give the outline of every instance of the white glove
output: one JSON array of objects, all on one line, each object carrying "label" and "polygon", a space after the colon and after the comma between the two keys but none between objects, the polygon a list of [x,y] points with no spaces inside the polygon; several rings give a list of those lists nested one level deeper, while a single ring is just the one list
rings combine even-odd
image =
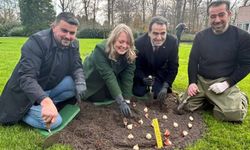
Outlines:
[{"label": "white glove", "polygon": [[222,82],[216,83],[215,83],[211,85],[210,85],[208,90],[210,90],[216,93],[217,94],[223,93],[228,87],[229,89],[229,83],[228,85],[227,81]]}]

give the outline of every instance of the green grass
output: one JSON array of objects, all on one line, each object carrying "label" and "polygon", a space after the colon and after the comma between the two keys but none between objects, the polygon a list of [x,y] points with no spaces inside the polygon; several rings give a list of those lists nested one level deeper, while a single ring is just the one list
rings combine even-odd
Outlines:
[{"label": "green grass", "polygon": [[[230,149],[239,150],[245,150],[250,149],[250,119],[248,115],[242,125],[223,122],[214,119],[210,111],[203,113],[204,120],[207,126],[207,130],[202,139],[198,140],[194,145],[191,145],[186,149],[191,150],[232,150]],[[11,149],[28,149],[37,150],[42,149],[41,147],[44,139],[41,135],[30,127],[22,124],[18,124],[13,126],[0,126],[0,149],[8,150]],[[11,74],[11,73],[19,59],[20,55],[20,49],[22,45],[28,38],[0,38],[0,93],[2,92],[3,88]],[[186,89],[188,82],[187,70],[188,58],[191,47],[191,44],[182,43],[179,52],[179,71],[176,79],[173,85],[175,91],[182,92]],[[81,51],[81,57],[84,59],[85,56],[90,53],[93,48],[94,48],[96,43],[100,41],[100,39],[80,39]],[[238,84],[242,91],[243,91],[248,95],[250,95],[250,77],[249,75]],[[57,144],[50,148],[52,150],[64,150],[71,149],[70,145],[61,145]]]}]

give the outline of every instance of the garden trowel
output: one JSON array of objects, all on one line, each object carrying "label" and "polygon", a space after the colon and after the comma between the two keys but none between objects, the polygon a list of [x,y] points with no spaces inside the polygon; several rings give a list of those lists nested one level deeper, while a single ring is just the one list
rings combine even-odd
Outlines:
[{"label": "garden trowel", "polygon": [[191,97],[189,96],[188,96],[178,105],[177,110],[182,110],[185,105],[187,102],[187,100]]},{"label": "garden trowel", "polygon": [[176,110],[178,114],[183,114],[184,113],[183,110],[184,106],[186,105],[188,100],[191,96],[188,95],[186,98],[179,103]]},{"label": "garden trowel", "polygon": [[147,98],[145,102],[146,106],[150,107],[148,106],[152,105],[153,101],[153,97],[152,86],[148,86],[148,89]]}]

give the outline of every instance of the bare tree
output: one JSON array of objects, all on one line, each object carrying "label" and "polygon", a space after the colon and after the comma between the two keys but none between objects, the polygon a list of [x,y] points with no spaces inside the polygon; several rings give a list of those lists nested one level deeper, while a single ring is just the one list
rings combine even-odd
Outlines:
[{"label": "bare tree", "polygon": [[208,16],[207,11],[208,7],[212,0],[206,0],[206,11],[205,24],[206,28],[208,25]]},{"label": "bare tree", "polygon": [[183,0],[176,0],[176,10],[175,8],[176,12],[176,20],[175,25],[176,25],[181,22],[182,22],[181,19],[182,3]]},{"label": "bare tree", "polygon": [[144,25],[146,22],[145,23],[146,19],[146,13],[145,15],[146,11],[146,0],[142,0],[142,21]]},{"label": "bare tree", "polygon": [[249,1],[250,0],[243,0],[243,5],[241,6],[247,6]]},{"label": "bare tree", "polygon": [[114,9],[115,1],[117,0],[111,0],[111,25],[113,28],[114,24]]},{"label": "bare tree", "polygon": [[98,8],[99,0],[94,0],[93,5],[93,10],[92,8],[93,12],[92,10],[93,14],[93,18],[92,25],[93,23],[93,28],[95,28],[96,20],[96,14],[98,10]]},{"label": "bare tree", "polygon": [[61,11],[64,12],[68,9],[70,1],[68,0],[59,0],[59,5],[58,5],[60,9],[61,7]]},{"label": "bare tree", "polygon": [[182,14],[181,15],[180,22],[184,22],[185,15],[186,9],[187,0],[183,0]]},{"label": "bare tree", "polygon": [[19,13],[18,15],[19,9],[18,4],[18,0],[0,0],[0,24],[4,24],[10,22],[17,22],[15,21],[19,19]]},{"label": "bare tree", "polygon": [[231,4],[230,10],[234,9],[234,8],[236,5],[238,1],[236,0],[235,0],[233,4]]},{"label": "bare tree", "polygon": [[117,20],[116,21],[120,23],[125,23],[129,25],[132,23],[133,17],[136,13],[136,10],[138,7],[137,8],[138,0],[116,0],[114,12],[115,12],[116,18]]},{"label": "bare tree", "polygon": [[198,14],[199,10],[198,12],[201,2],[203,1],[201,0],[188,0],[190,8],[189,6],[189,10],[190,12],[189,16],[190,20],[189,21],[189,27],[190,31],[194,33],[197,32],[199,23],[199,12]]},{"label": "bare tree", "polygon": [[[96,27],[98,18],[97,14],[101,11],[106,13],[106,17],[105,26],[109,27],[113,27],[115,23],[119,23],[123,22],[138,30],[145,29],[147,21],[153,16],[157,15],[161,15],[167,18],[169,25],[169,30],[174,30],[175,25],[180,22],[186,22],[191,32],[195,32],[203,28],[208,26],[208,17],[206,13],[208,5],[212,0],[54,0],[56,5],[63,11],[68,11],[74,13],[79,16],[79,19],[84,26],[89,25],[94,28]],[[233,12],[232,23],[235,23],[237,16],[237,11],[236,11],[239,6],[246,6],[250,4],[249,0],[231,0],[231,9]],[[19,1],[17,0],[0,0],[0,22],[3,22],[7,19],[2,19],[7,14],[7,10],[3,11],[3,4],[10,2]],[[102,7],[99,5],[105,3],[107,4]],[[17,15],[16,11],[14,14]]]},{"label": "bare tree", "polygon": [[81,9],[81,1],[79,0],[73,0],[75,1],[69,0],[56,0],[55,5],[57,5],[61,10],[61,12],[70,12],[75,14],[79,14],[79,12]]},{"label": "bare tree", "polygon": [[108,4],[107,2],[107,9],[108,13],[107,14],[108,19],[108,23],[110,26],[111,20],[111,0],[107,0]]},{"label": "bare tree", "polygon": [[107,0],[107,10],[108,14],[107,12],[108,21],[108,25],[112,27],[114,24],[114,7],[116,0]]},{"label": "bare tree", "polygon": [[84,13],[84,17],[86,22],[88,22],[89,18],[89,10],[90,4],[90,0],[82,0]]},{"label": "bare tree", "polygon": [[169,1],[161,0],[163,1],[159,1],[161,2],[158,9],[158,14],[164,17],[168,20],[168,31],[173,31],[175,27],[174,27],[176,23],[176,9],[175,11],[176,4],[176,0],[167,0]]},{"label": "bare tree", "polygon": [[[232,13],[233,14],[231,18],[231,22],[232,24],[236,24],[236,22],[238,14],[238,9],[236,7],[240,6],[240,3],[243,1],[236,0],[235,0],[233,4],[231,5],[230,9]],[[243,2],[243,5],[248,3],[247,2],[246,0],[245,0]]]},{"label": "bare tree", "polygon": [[158,0],[152,0],[152,6],[153,10],[152,8],[153,12],[152,10],[152,16],[156,16],[157,9],[158,7],[158,2],[159,4]]}]

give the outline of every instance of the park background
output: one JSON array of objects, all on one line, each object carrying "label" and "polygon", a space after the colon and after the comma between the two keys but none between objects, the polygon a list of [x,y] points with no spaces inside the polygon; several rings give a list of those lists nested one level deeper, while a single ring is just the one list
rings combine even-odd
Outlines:
[{"label": "park background", "polygon": [[[147,25],[152,16],[160,15],[166,17],[168,21],[168,30],[171,34],[175,32],[175,27],[178,23],[182,22],[186,23],[188,29],[183,37],[183,40],[192,40],[193,36],[188,35],[193,35],[204,28],[208,27],[207,7],[212,0],[0,0],[0,36],[27,36],[42,29],[49,27],[57,14],[66,11],[74,13],[80,21],[80,25],[78,33],[78,38],[106,38],[110,30],[118,23],[125,23],[133,29],[135,35],[137,36],[147,31]],[[232,11],[231,24],[240,26],[238,20],[239,8],[246,7],[250,5],[250,0],[230,0],[231,4],[230,9]],[[243,28],[248,28],[249,23]]]},{"label": "park background", "polygon": [[[184,41],[192,41],[194,34],[208,26],[206,10],[208,4],[212,0],[74,0],[57,0],[53,1],[49,0],[0,0],[0,93],[1,93],[14,68],[20,57],[20,50],[27,37],[33,33],[49,27],[57,14],[63,11],[69,11],[76,14],[81,24],[77,35],[80,41],[80,52],[83,59],[92,51],[96,43],[100,42],[103,38],[106,38],[110,30],[118,23],[125,23],[130,26],[133,30],[135,37],[147,31],[147,23],[152,16],[159,15],[165,16],[169,22],[169,32],[174,34],[175,30],[175,25],[180,22],[185,22],[189,28],[182,39]],[[245,150],[250,149],[250,117],[248,115],[242,124],[235,124],[226,122],[222,122],[214,119],[211,112],[203,112],[204,121],[207,125],[207,129],[202,138],[195,143],[186,148],[196,150]],[[42,143],[46,139],[32,128],[21,123],[13,126],[0,126],[0,149],[7,150],[12,149],[16,150],[23,149],[42,149]],[[187,43],[182,42],[179,51],[179,71],[176,79],[173,85],[173,89],[178,92],[183,92],[186,88],[188,83],[187,70],[188,58],[192,44],[191,42]],[[249,5],[248,0],[231,0],[232,5],[231,8],[233,12],[231,23],[235,25],[239,6],[245,6]],[[249,75],[238,84],[242,91],[250,96],[250,78]],[[57,144],[49,149],[71,149],[69,145],[63,145]]]}]

